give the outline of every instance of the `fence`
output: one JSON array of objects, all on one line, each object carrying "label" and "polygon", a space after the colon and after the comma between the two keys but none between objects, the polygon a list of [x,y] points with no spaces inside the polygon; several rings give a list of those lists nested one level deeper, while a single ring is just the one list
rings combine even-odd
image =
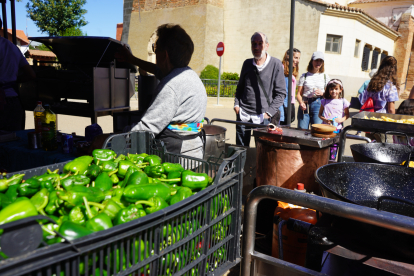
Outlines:
[{"label": "fence", "polygon": [[[238,82],[237,80],[221,80],[220,89],[220,97],[235,97],[236,90]],[[207,95],[208,96],[212,97],[216,97],[217,96],[217,92],[218,80],[216,79],[201,79],[206,89]]]}]

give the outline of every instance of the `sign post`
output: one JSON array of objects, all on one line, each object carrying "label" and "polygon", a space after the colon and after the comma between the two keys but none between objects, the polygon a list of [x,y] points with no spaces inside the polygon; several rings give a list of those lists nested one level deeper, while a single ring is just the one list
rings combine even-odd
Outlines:
[{"label": "sign post", "polygon": [[217,105],[219,105],[220,90],[221,76],[221,64],[222,56],[224,52],[224,44],[223,42],[219,42],[216,48],[217,55],[220,57],[219,66],[218,84],[217,95]]}]

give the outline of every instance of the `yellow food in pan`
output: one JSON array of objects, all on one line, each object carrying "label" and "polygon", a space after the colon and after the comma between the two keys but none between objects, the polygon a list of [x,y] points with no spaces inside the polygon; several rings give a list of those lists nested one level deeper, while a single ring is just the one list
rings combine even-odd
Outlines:
[{"label": "yellow food in pan", "polygon": [[392,122],[399,123],[410,124],[414,124],[414,118],[398,120],[393,119],[385,116],[381,116],[381,118],[372,117],[364,116],[364,119],[366,119],[380,121]]}]

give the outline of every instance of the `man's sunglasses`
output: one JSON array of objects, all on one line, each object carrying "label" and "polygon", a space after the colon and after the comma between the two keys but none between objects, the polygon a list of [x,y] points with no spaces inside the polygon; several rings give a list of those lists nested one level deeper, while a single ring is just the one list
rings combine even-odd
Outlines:
[{"label": "man's sunglasses", "polygon": [[152,44],[152,49],[155,54],[156,47],[155,43]]}]

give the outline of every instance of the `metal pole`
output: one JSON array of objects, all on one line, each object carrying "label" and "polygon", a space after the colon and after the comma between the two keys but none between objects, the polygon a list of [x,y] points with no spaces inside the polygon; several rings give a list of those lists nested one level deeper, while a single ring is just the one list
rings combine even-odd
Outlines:
[{"label": "metal pole", "polygon": [[4,32],[4,38],[7,39],[8,39],[7,21],[7,19],[6,4],[5,0],[3,0],[1,1],[2,5],[2,16]]},{"label": "metal pole", "polygon": [[12,40],[13,44],[17,45],[16,28],[16,23],[15,6],[15,0],[10,0],[11,8],[12,27]]},{"label": "metal pole", "polygon": [[220,55],[219,68],[218,84],[217,97],[217,105],[219,105],[220,90],[221,76],[221,61],[222,57]]},{"label": "metal pole", "polygon": [[331,214],[337,216],[362,222],[407,234],[414,235],[414,218],[377,210],[363,206],[344,202],[309,194],[301,193],[279,187],[269,185],[265,185],[254,189],[248,196],[245,206],[245,220],[243,226],[243,254],[241,268],[241,276],[250,276],[252,256],[254,252],[257,209],[259,202],[263,199],[271,199],[285,202]]},{"label": "metal pole", "polygon": [[290,31],[289,52],[289,70],[288,83],[287,104],[288,102],[287,109],[287,114],[285,114],[286,118],[287,125],[290,126],[291,124],[291,111],[292,107],[291,107],[292,87],[292,82],[293,60],[293,53],[294,31],[295,9],[295,0],[291,0],[291,6],[290,27]]}]

